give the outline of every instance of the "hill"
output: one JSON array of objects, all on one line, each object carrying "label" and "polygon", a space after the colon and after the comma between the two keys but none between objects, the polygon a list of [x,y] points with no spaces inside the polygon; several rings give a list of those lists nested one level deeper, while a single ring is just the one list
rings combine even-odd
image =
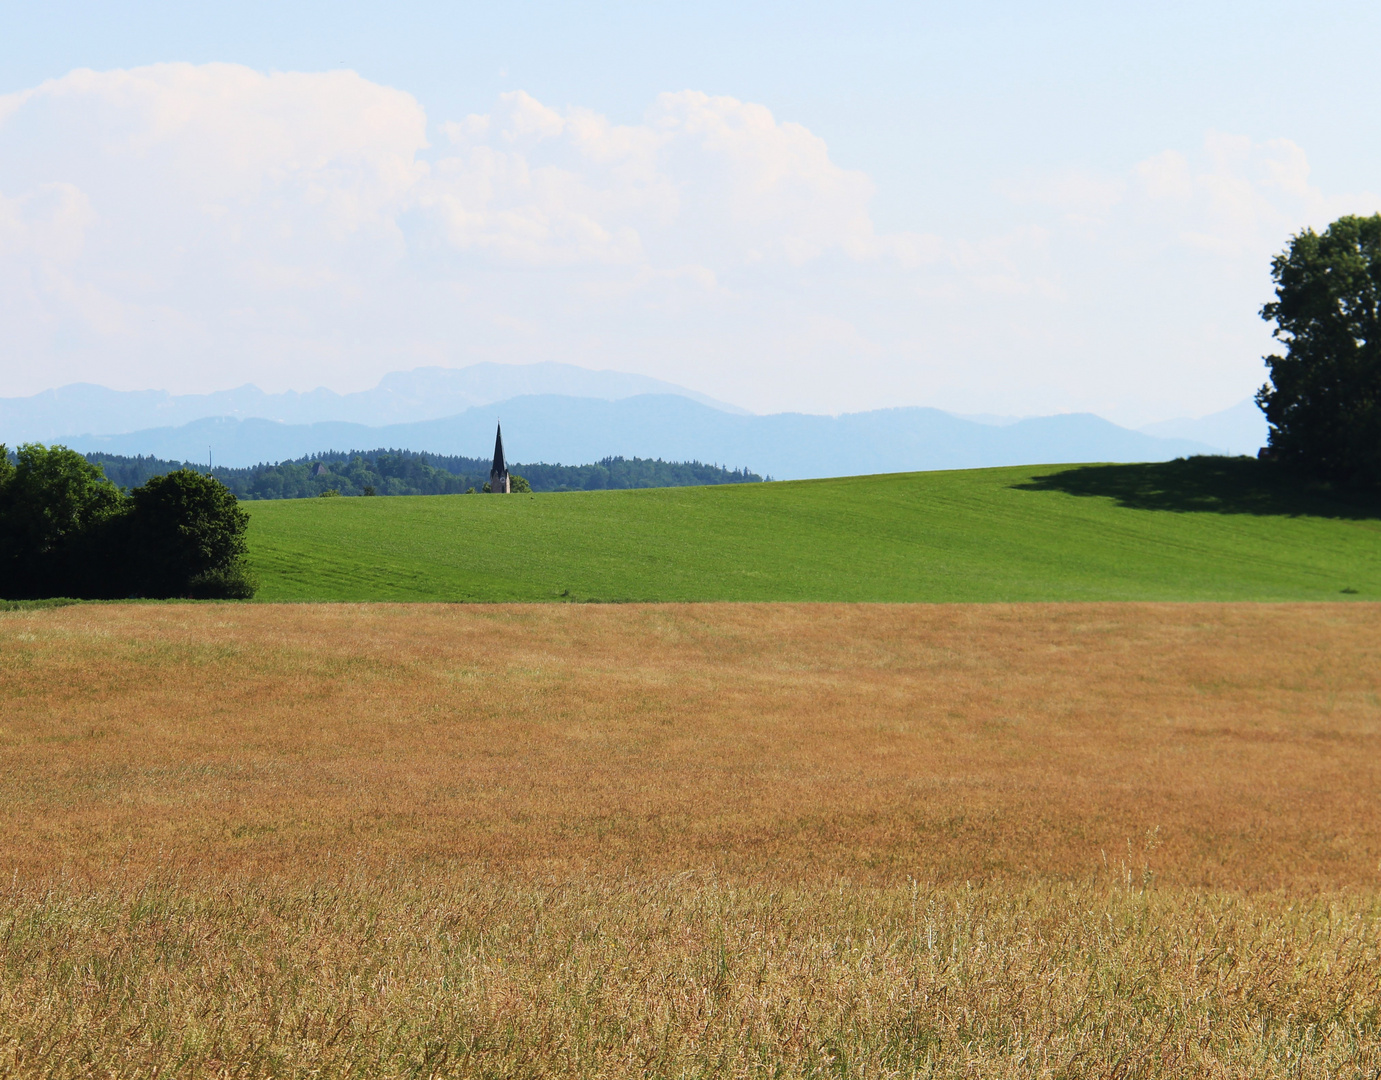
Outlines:
[{"label": "hill", "polygon": [[217,465],[242,467],[265,461],[282,461],[330,449],[389,446],[445,455],[482,456],[492,449],[496,419],[502,417],[506,445],[513,460],[572,463],[617,456],[717,463],[787,480],[918,470],[978,468],[1039,462],[1154,461],[1214,451],[1210,445],[1134,432],[1087,413],[1031,418],[1000,426],[967,420],[930,408],[898,408],[835,416],[796,414],[734,415],[675,394],[644,394],[615,401],[553,395],[524,396],[424,422],[373,427],[351,423],[284,424],[262,419],[209,418],[185,425],[114,436],[87,436],[66,441],[80,452],[205,461],[209,450]]},{"label": "hill", "polygon": [[1199,458],[1162,464],[1016,468],[858,477],[842,480],[506,497],[460,496],[301,500],[250,504],[251,559],[265,600],[846,600],[869,601],[1240,600],[1381,598],[1381,507],[1292,490],[1269,466],[1250,459]]}]

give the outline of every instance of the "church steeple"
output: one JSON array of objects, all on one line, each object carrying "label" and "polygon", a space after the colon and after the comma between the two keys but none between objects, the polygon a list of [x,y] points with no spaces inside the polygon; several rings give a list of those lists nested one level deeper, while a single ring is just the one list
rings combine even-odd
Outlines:
[{"label": "church steeple", "polygon": [[496,432],[496,442],[490,480],[490,489],[492,493],[510,493],[510,481],[503,448],[501,426],[499,425]]}]

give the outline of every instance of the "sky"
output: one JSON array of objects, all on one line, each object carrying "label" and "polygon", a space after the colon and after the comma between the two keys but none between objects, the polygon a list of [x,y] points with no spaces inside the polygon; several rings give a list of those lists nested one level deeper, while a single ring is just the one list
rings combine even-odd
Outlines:
[{"label": "sky", "polygon": [[1381,12],[1376,4],[790,3],[249,3],[0,3],[0,397],[74,382],[197,393],[252,382],[267,390],[370,387],[386,372],[428,365],[551,360],[654,375],[758,411],[842,412],[907,404],[1012,416],[1088,410],[1128,424],[1209,413],[1248,398],[1265,377],[1270,259],[1298,230],[1381,209],[1381,81],[1374,76]]}]

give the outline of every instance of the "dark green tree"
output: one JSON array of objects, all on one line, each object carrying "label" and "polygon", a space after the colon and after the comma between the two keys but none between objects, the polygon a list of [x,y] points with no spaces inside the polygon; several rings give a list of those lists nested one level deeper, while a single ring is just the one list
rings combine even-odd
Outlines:
[{"label": "dark green tree", "polygon": [[1271,262],[1277,300],[1263,306],[1261,317],[1277,324],[1273,335],[1286,345],[1286,355],[1265,357],[1271,376],[1256,398],[1270,425],[1269,445],[1272,456],[1317,477],[1347,483],[1381,485],[1381,214],[1369,217],[1344,216],[1331,224],[1321,235],[1307,229],[1292,238],[1288,248]]},{"label": "dark green tree", "polygon": [[64,447],[27,444],[20,447],[12,464],[4,447],[0,449],[0,591],[6,598],[33,598],[57,596],[109,597],[123,594],[119,525],[130,507],[126,498],[104,475],[100,466],[88,463],[83,456]]},{"label": "dark green tree", "polygon": [[131,548],[139,591],[144,595],[161,597],[248,598],[255,591],[244,564],[248,515],[238,504],[234,495],[215,478],[183,468],[150,480],[129,494],[134,507],[130,522]]}]

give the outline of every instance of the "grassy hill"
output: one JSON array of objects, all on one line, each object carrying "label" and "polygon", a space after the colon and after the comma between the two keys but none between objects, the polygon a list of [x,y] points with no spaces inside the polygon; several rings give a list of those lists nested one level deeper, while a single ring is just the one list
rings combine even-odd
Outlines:
[{"label": "grassy hill", "polygon": [[818,600],[907,601],[1381,599],[1381,505],[1301,491],[1255,460],[1206,458],[1149,465],[1040,466],[715,487],[535,495],[315,499],[251,504],[251,560],[265,600]]}]

